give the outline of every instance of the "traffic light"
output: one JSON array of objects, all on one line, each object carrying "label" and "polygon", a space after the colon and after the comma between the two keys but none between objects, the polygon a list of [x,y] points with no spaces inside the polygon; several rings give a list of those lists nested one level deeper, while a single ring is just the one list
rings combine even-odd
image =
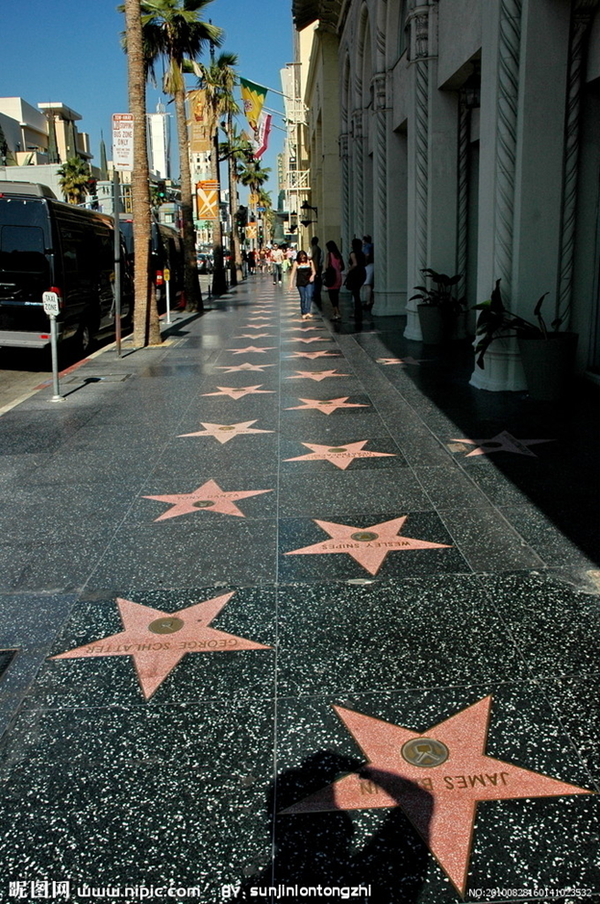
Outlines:
[{"label": "traffic light", "polygon": [[157,196],[159,204],[165,202],[167,195],[166,188],[166,184],[165,180],[159,180],[157,183]]}]

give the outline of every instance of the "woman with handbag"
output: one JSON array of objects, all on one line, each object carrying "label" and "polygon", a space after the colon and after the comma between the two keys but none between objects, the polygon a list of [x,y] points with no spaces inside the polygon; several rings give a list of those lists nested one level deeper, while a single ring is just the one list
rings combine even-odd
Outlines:
[{"label": "woman with handbag", "polygon": [[327,288],[331,305],[333,309],[332,321],[340,321],[341,319],[339,308],[339,294],[342,284],[342,272],[344,268],[343,258],[337,244],[333,241],[328,241],[326,245],[327,252],[323,277],[323,284]]},{"label": "woman with handbag", "polygon": [[301,312],[303,321],[312,317],[311,310],[316,272],[314,264],[305,251],[298,251],[290,273],[289,286],[290,291],[296,286],[300,296]]}]

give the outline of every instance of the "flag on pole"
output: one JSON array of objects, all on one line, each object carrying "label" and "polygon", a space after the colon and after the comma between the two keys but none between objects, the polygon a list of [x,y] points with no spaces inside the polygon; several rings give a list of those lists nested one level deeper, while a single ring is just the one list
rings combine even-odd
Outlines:
[{"label": "flag on pole", "polygon": [[256,141],[258,146],[255,151],[254,156],[258,161],[266,151],[268,147],[269,138],[271,130],[272,115],[268,114],[263,111],[260,116],[257,127],[256,134]]},{"label": "flag on pole", "polygon": [[240,85],[244,111],[248,121],[253,130],[256,130],[259,119],[265,100],[267,93],[267,89],[248,80],[240,77]]}]

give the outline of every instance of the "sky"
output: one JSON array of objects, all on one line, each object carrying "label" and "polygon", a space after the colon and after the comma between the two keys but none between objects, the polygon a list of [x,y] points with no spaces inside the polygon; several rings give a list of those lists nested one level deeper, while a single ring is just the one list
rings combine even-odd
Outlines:
[{"label": "sky", "polygon": [[[124,16],[116,11],[119,0],[26,0],[22,3],[0,0],[2,7],[0,18],[2,49],[0,57],[0,96],[19,96],[36,108],[39,102],[62,102],[83,116],[77,129],[89,133],[94,166],[100,164],[100,138],[103,131],[109,160],[111,156],[111,114],[128,111],[126,57],[120,46],[120,35],[124,28]],[[292,60],[293,34],[290,0],[214,0],[206,7],[203,16],[225,30],[224,50],[236,53],[239,59],[238,73],[243,77],[281,91],[279,70]],[[263,165],[272,167],[269,189],[276,206],[276,155],[282,148],[284,132],[274,127],[269,150],[263,158]],[[152,112],[161,96],[160,88],[148,88],[148,112]],[[282,112],[284,98],[269,92],[265,105]],[[284,126],[281,116],[273,116],[273,125]],[[176,141],[175,124],[173,120],[171,140]],[[192,76],[188,81],[190,88],[196,85]],[[246,122],[241,116],[240,126]]]}]

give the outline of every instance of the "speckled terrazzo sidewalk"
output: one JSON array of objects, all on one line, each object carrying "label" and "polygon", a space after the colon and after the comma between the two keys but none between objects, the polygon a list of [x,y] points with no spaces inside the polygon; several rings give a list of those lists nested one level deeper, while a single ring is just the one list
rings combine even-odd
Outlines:
[{"label": "speckled terrazzo sidewalk", "polygon": [[600,551],[595,484],[600,433],[595,392],[583,386],[564,408],[533,403],[523,394],[487,394],[468,387],[470,352],[459,343],[446,351],[403,340],[401,318],[366,317],[358,331],[346,312],[340,326],[320,314],[302,322],[296,297],[258,276],[171,333],[165,346],[118,356],[110,349],[69,376],[61,385],[68,401],[54,405],[46,389],[0,417],[2,565],[0,580],[0,776],[0,901],[251,900],[358,899],[376,904],[447,904],[461,900],[600,900],[598,711]]}]

